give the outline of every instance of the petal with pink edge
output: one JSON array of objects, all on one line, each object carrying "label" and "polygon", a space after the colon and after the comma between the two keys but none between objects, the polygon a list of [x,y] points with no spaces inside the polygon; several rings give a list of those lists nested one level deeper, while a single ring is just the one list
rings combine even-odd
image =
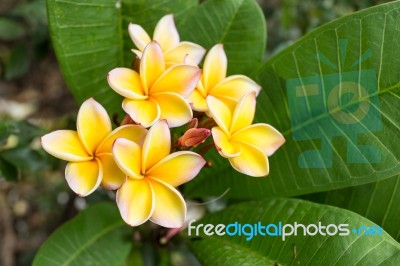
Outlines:
[{"label": "petal with pink edge", "polygon": [[169,184],[174,187],[176,187],[189,181],[193,179],[199,172],[206,162],[201,156],[196,153],[188,151],[179,151],[171,154],[164,158],[155,165],[148,171],[147,171],[146,175],[157,179],[165,182]]},{"label": "petal with pink edge", "polygon": [[163,158],[170,154],[171,146],[171,140],[170,131],[167,123],[165,120],[161,120],[155,124],[150,128],[148,133],[144,141],[142,155],[142,170],[146,172]]},{"label": "petal with pink edge", "polygon": [[192,111],[188,103],[179,95],[175,93],[158,93],[152,95],[153,99],[157,102],[160,107],[161,114],[160,115],[160,120],[164,119],[167,120],[168,126],[171,128],[180,126],[185,124],[191,120],[193,116]]},{"label": "petal with pink edge", "polygon": [[215,143],[217,149],[221,156],[225,157],[226,158],[235,157],[239,155],[240,155],[240,150],[239,148],[234,146],[228,138],[225,132],[220,129],[221,128],[215,127],[212,130],[213,139]]},{"label": "petal with pink edge", "polygon": [[137,123],[145,128],[149,127],[159,120],[160,116],[160,108],[158,104],[155,100],[150,98],[145,100],[131,100],[127,98],[123,100],[122,107],[125,112]]},{"label": "petal with pink edge", "polygon": [[110,86],[113,90],[124,97],[132,99],[146,99],[147,97],[144,92],[139,74],[135,71],[131,69],[127,68],[115,68],[108,73],[107,79]]},{"label": "petal with pink edge", "polygon": [[174,21],[173,15],[172,14],[168,14],[161,18],[157,24],[155,28],[153,36],[153,40],[156,40],[160,45],[163,51],[166,52],[178,45],[179,41],[180,41],[178,32],[177,31]]},{"label": "petal with pink edge", "polygon": [[65,174],[66,180],[70,188],[78,195],[83,197],[88,195],[95,191],[100,184],[102,180],[103,173],[102,166],[97,159],[92,159],[94,160],[83,162],[72,162],[68,163],[65,170]]},{"label": "petal with pink edge", "polygon": [[63,160],[75,162],[86,161],[92,160],[93,156],[89,155],[85,148],[82,144],[76,131],[68,130],[58,130],[45,135],[41,139],[41,143],[44,150],[55,157]]},{"label": "petal with pink edge", "polygon": [[128,176],[132,178],[141,179],[143,178],[141,167],[141,153],[142,151],[140,146],[134,142],[123,138],[118,138],[114,143],[112,150],[112,153],[115,161],[119,168]]},{"label": "petal with pink edge", "polygon": [[178,228],[182,227],[185,220],[186,214],[186,205],[184,200],[180,193],[174,188],[168,184],[159,180],[149,178],[154,194],[155,199],[154,204],[154,210],[150,220],[155,223],[164,227],[171,228]]},{"label": "petal with pink edge", "polygon": [[96,101],[92,97],[83,103],[80,108],[78,113],[77,122],[77,131],[82,143],[86,149],[89,154],[93,155],[96,150],[105,137],[110,133],[112,129],[110,120],[106,111],[103,106]]},{"label": "petal with pink edge", "polygon": [[156,41],[153,41],[148,44],[144,50],[140,63],[140,77],[142,81],[144,91],[147,96],[149,89],[153,84],[161,75],[165,69],[165,63],[163,53],[160,46]]},{"label": "petal with pink edge", "polygon": [[139,25],[130,23],[128,27],[128,30],[130,37],[134,43],[137,48],[141,51],[143,51],[146,46],[150,41],[151,43],[151,39],[145,30]]},{"label": "petal with pink edge", "polygon": [[239,156],[231,158],[228,158],[233,168],[239,172],[247,175],[256,177],[260,177],[268,175],[269,171],[269,166],[268,159],[264,152],[256,147],[251,145],[237,142],[234,145],[238,146],[241,152]]},{"label": "petal with pink edge", "polygon": [[174,65],[165,71],[154,84],[150,89],[150,94],[165,92],[173,92],[182,95],[184,98],[188,98],[195,88],[199,80],[201,74],[201,70],[196,66],[184,65]]},{"label": "petal with pink edge", "polygon": [[256,97],[255,92],[251,92],[243,97],[237,104],[233,113],[232,121],[230,127],[229,132],[230,130],[231,134],[248,126],[251,125],[252,121],[253,121],[255,112],[256,104]]},{"label": "petal with pink edge", "polygon": [[142,224],[146,222],[151,216],[153,212],[154,208],[154,193],[150,184],[145,178],[140,180],[127,178],[126,182],[123,184],[117,192],[116,197],[117,205],[124,221],[128,224],[132,226],[137,226]]},{"label": "petal with pink edge", "polygon": [[226,77],[227,65],[227,58],[223,48],[223,44],[218,44],[213,46],[210,50],[206,56],[204,63],[203,68],[202,82],[205,88],[208,90],[212,88],[220,82]]},{"label": "petal with pink edge", "polygon": [[232,139],[235,141],[246,143],[257,147],[261,149],[267,156],[271,156],[277,149],[285,143],[285,139],[282,134],[273,127],[267,124],[263,124],[255,124],[241,130],[232,135]]},{"label": "petal with pink edge", "polygon": [[103,178],[101,184],[103,187],[109,190],[114,190],[119,188],[125,180],[126,178],[126,174],[120,170],[120,169],[114,160],[112,154],[108,154],[104,153],[96,157],[102,166],[103,172]]},{"label": "petal with pink edge", "polygon": [[175,64],[179,63],[183,63],[186,56],[187,56],[191,63],[196,65],[199,64],[204,55],[206,51],[204,48],[197,44],[191,42],[187,42],[185,41],[180,43],[176,46],[164,54],[166,63],[173,63]]},{"label": "petal with pink edge", "polygon": [[96,157],[98,154],[105,153],[111,153],[112,151],[112,146],[114,142],[117,138],[124,138],[132,141],[138,143],[136,144],[142,145],[142,144],[147,133],[146,129],[140,126],[136,125],[125,125],[117,128],[112,131],[105,139],[100,145],[97,151],[96,152]]}]

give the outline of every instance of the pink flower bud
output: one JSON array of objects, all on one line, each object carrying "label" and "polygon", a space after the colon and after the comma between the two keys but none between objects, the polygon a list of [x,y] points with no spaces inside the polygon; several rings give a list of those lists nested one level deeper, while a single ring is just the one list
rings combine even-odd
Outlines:
[{"label": "pink flower bud", "polygon": [[195,147],[200,144],[202,143],[210,136],[211,132],[209,129],[203,128],[191,128],[185,132],[183,136],[179,138],[179,144],[180,146],[189,147]]}]

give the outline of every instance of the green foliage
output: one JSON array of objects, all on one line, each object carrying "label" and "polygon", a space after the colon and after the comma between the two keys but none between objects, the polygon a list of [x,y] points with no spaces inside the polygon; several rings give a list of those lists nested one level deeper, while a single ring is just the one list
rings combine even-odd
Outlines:
[{"label": "green foliage", "polygon": [[[191,245],[195,253],[204,265],[240,265],[244,264],[253,265],[372,265],[387,264],[390,260],[391,266],[400,263],[400,245],[384,231],[383,236],[357,235],[352,233],[348,236],[324,236],[318,235],[312,236],[303,236],[301,232],[296,236],[291,236],[282,241],[279,236],[255,236],[251,241],[246,241],[246,236],[203,236],[199,239],[193,240]],[[350,230],[363,226],[375,226],[371,221],[349,211],[333,207],[311,203],[295,199],[287,199],[271,198],[262,201],[254,202],[248,202],[231,206],[223,211],[209,215],[197,223],[209,224],[227,224],[236,222],[244,224],[260,220],[264,225],[271,223],[277,224],[281,222],[288,224],[300,223],[305,225],[321,223],[322,225],[347,223],[351,226]]]},{"label": "green foliage", "polygon": [[339,207],[353,211],[369,219],[384,228],[392,237],[398,241],[400,240],[399,216],[400,210],[400,176],[395,176],[384,180],[355,187],[351,187],[339,190],[334,190],[326,192],[308,195],[304,196],[305,199],[320,203]]},{"label": "green foliage", "polygon": [[[270,175],[266,178],[247,177],[237,173],[217,154],[211,156],[215,167],[187,185],[187,193],[192,196],[219,195],[230,188],[228,197],[241,198],[261,198],[267,195],[298,195],[344,187],[358,185],[390,177],[400,172],[399,158],[400,142],[392,142],[397,138],[400,120],[396,106],[399,106],[400,82],[400,61],[396,54],[400,47],[399,41],[400,33],[397,27],[400,17],[400,2],[392,3],[374,7],[339,19],[323,26],[310,33],[269,60],[261,69],[258,76],[263,89],[257,99],[256,121],[269,123],[285,134],[286,142],[270,159]],[[334,110],[332,114],[326,109],[319,110],[298,126],[292,127],[290,117],[295,114],[288,104],[287,80],[302,78],[305,83],[309,77],[316,79],[335,76],[336,80],[346,80],[346,75],[354,75],[355,81],[361,84],[369,82],[360,78],[364,71],[369,71],[367,77],[376,77],[375,85],[377,90],[370,94],[370,98],[359,97]],[[359,121],[357,130],[361,131],[357,141],[352,128],[339,129],[342,133],[334,138],[327,134],[338,128],[329,124],[334,114],[359,106],[366,102],[370,104],[370,110],[374,110],[381,114],[382,127],[377,131],[369,130],[371,121],[366,119]],[[322,158],[332,152],[332,165],[320,168],[300,167],[299,157],[304,151],[321,149],[321,141],[329,143],[328,152],[322,153]],[[381,156],[377,162],[349,163],[350,155],[346,152],[349,146],[361,153],[360,144],[373,146]],[[294,141],[294,134],[309,134],[314,131],[319,132],[320,137],[309,137],[299,141]],[[371,56],[357,65],[352,66],[369,48]],[[333,64],[327,64],[317,58],[318,53],[324,54]],[[347,40],[346,54],[340,44],[341,40]],[[309,102],[309,105],[323,107],[324,103]],[[372,97],[379,98],[379,104],[373,103]],[[322,93],[329,93],[329,89],[323,88]]]},{"label": "green foliage", "polygon": [[0,17],[0,39],[5,40],[14,40],[20,38],[25,34],[25,30],[23,26],[11,19],[3,17]]},{"label": "green foliage", "polygon": [[22,146],[26,146],[36,137],[41,135],[45,132],[33,124],[25,121],[0,121],[0,145],[4,145],[6,142],[8,137],[12,135],[18,136],[18,144]]},{"label": "green foliage", "polygon": [[20,43],[12,48],[9,56],[5,62],[5,70],[6,68],[5,76],[5,80],[9,80],[20,77],[27,72],[29,66],[29,62],[28,49],[26,44],[22,43]]},{"label": "green foliage", "polygon": [[6,179],[7,180],[14,180],[18,178],[18,170],[16,166],[4,159],[0,157],[0,177],[2,177]]},{"label": "green foliage", "polygon": [[264,53],[266,40],[265,29],[265,23],[259,8],[253,0],[218,1],[210,0],[197,7],[196,1],[164,1],[161,6],[158,1],[119,1],[120,6],[116,6],[115,1],[104,0],[100,1],[64,1],[60,2],[49,0],[48,5],[50,26],[53,44],[65,78],[68,85],[78,102],[82,102],[88,98],[93,97],[104,105],[110,114],[120,111],[121,97],[111,90],[106,79],[107,73],[115,67],[132,66],[134,55],[130,50],[135,47],[127,31],[129,22],[141,25],[152,37],[152,32],[158,20],[165,14],[174,13],[174,18],[181,33],[181,40],[196,41],[208,48],[219,42],[223,42],[232,65],[229,70],[233,73],[244,72],[249,73],[251,68],[260,64]]},{"label": "green foliage", "polygon": [[129,231],[122,220],[117,209],[114,205],[107,203],[103,203],[92,206],[85,210],[56,230],[48,239],[38,252],[33,263],[34,266],[51,265],[110,265],[121,266],[127,257],[131,248],[131,244],[129,236]]},{"label": "green foliage", "polygon": [[[263,88],[257,99],[256,121],[270,124],[284,133],[286,144],[270,158],[270,174],[268,178],[247,177],[234,171],[226,160],[214,150],[207,155],[213,166],[203,170],[200,176],[186,185],[184,190],[187,197],[217,196],[230,189],[225,197],[237,199],[258,199],[273,196],[294,196],[325,191],[330,191],[306,196],[310,200],[346,208],[341,209],[294,199],[269,198],[262,201],[234,205],[219,213],[208,215],[201,222],[215,224],[236,222],[252,223],[257,221],[312,224],[319,221],[325,224],[349,223],[352,227],[381,225],[386,231],[382,236],[336,236],[290,237],[284,241],[275,237],[257,237],[249,242],[243,237],[204,237],[191,239],[191,247],[204,265],[265,264],[313,264],[339,265],[400,263],[400,246],[387,232],[399,241],[398,214],[399,160],[400,142],[397,141],[400,121],[398,110],[400,95],[400,61],[398,56],[399,44],[400,1],[374,7],[340,18],[311,32],[276,55],[262,65],[266,42],[266,32],[264,19],[256,2],[251,0],[208,0],[200,4],[196,1],[141,1],[47,0],[48,12],[52,41],[66,81],[78,102],[93,97],[104,105],[110,114],[121,112],[121,98],[109,88],[106,78],[108,72],[115,67],[131,66],[134,58],[130,50],[134,46],[129,37],[127,29],[130,22],[142,25],[150,35],[160,17],[168,13],[173,13],[182,40],[196,42],[208,49],[217,43],[223,43],[228,57],[229,74],[245,74],[256,78]],[[107,265],[120,265],[126,259],[131,245],[124,237],[126,228],[114,207],[107,205],[97,205],[88,209],[56,231],[45,243],[36,257],[34,265],[103,263]],[[338,105],[332,109],[328,103],[306,98],[304,102],[305,111],[292,106],[301,93],[306,94],[310,84],[313,91],[316,84],[321,95],[330,95],[334,87],[339,89]],[[351,114],[366,103],[369,109],[362,109],[362,115],[373,109],[374,119],[358,119],[356,126],[339,126],[334,120],[341,113]],[[0,168],[5,176],[14,175],[17,168],[11,163],[24,157],[8,151],[9,160],[0,158]],[[346,82],[354,82],[359,90],[340,96]],[[322,151],[309,157],[302,157],[305,152]],[[304,115],[299,123],[293,122],[298,115]],[[360,93],[363,88],[369,90],[367,95]]]},{"label": "green foliage", "polygon": [[120,1],[117,6],[115,1],[106,0],[96,1],[61,1],[47,0],[51,34],[54,47],[67,84],[78,102],[82,102],[92,96],[103,105],[110,114],[121,112],[121,97],[111,90],[107,82],[107,73],[115,67],[132,66],[134,55],[130,50],[135,46],[129,37],[127,29],[130,22],[139,24],[148,30],[153,29],[160,17],[168,13],[175,13],[177,21],[183,13],[192,7],[195,1],[166,1],[161,5],[156,1]]},{"label": "green foliage", "polygon": [[259,7],[255,1],[243,0],[225,0],[221,1],[209,0],[198,6],[190,13],[184,17],[182,21],[178,24],[182,40],[189,40],[199,44],[208,49],[218,43],[223,43],[225,51],[228,57],[228,74],[240,74],[251,75],[261,64],[265,50],[266,42],[266,34],[265,21],[262,13]]},{"label": "green foliage", "polygon": [[[20,172],[22,171],[34,173],[49,166],[50,156],[41,150],[39,151],[30,146],[34,139],[40,136],[44,133],[41,129],[25,121],[0,121],[0,177],[3,177],[7,180],[14,181],[20,178]],[[16,143],[9,147],[7,143],[10,137],[14,137]]]},{"label": "green foliage", "polygon": [[[0,17],[0,64],[5,69],[1,69],[0,74],[6,81],[20,78],[29,71],[29,67],[44,53],[42,48],[48,41],[47,20],[45,4],[45,0],[34,0],[16,5],[11,11],[9,16]],[[44,52],[49,52],[46,48]]]}]

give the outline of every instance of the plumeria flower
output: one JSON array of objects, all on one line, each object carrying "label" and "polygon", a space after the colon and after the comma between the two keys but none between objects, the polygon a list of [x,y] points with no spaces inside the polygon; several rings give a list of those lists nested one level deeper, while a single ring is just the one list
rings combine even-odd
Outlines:
[{"label": "plumeria flower", "polygon": [[213,96],[207,96],[207,102],[211,113],[218,126],[211,129],[213,138],[218,151],[223,157],[227,158],[234,169],[250,176],[266,176],[269,172],[268,156],[272,155],[285,141],[281,133],[271,126],[263,123],[251,124],[254,118],[256,101],[256,92],[251,92],[242,98],[233,110],[217,98]]},{"label": "plumeria flower", "polygon": [[172,228],[178,228],[182,226],[185,220],[186,212],[186,204],[181,194],[174,188],[189,181],[196,176],[205,163],[205,160],[199,155],[193,152],[185,151],[170,153],[171,146],[170,133],[167,123],[164,119],[151,126],[142,146],[136,143],[123,138],[120,138],[115,141],[113,148],[113,154],[116,161],[121,170],[125,173],[127,177],[125,182],[116,193],[117,204],[123,219],[132,226],[137,226],[145,222],[149,219],[153,222],[162,226]]},{"label": "plumeria flower", "polygon": [[126,97],[121,105],[124,110],[136,123],[140,124],[144,127],[149,127],[161,119],[166,119],[170,127],[175,127],[180,126],[188,122],[192,119],[192,111],[186,99],[194,89],[202,72],[198,67],[184,64],[175,65],[165,70],[164,57],[160,46],[156,41],[152,41],[145,48],[140,64],[140,74],[133,70],[128,68],[117,68],[108,73],[108,82],[112,89],[121,95]]},{"label": "plumeria flower", "polygon": [[172,228],[168,230],[165,234],[165,235],[160,238],[160,244],[165,245],[169,242],[168,241],[180,232],[187,228],[189,223],[195,220],[195,221],[201,219],[206,213],[206,207],[202,204],[198,203],[194,201],[187,200],[186,203],[187,209],[187,213],[185,221],[182,227],[178,228]]},{"label": "plumeria flower", "polygon": [[[160,45],[165,57],[165,62],[167,66],[183,63],[184,59],[188,54],[188,59],[196,64],[200,62],[205,53],[205,49],[202,47],[194,43],[184,41],[180,43],[180,38],[176,28],[172,13],[161,18],[157,24],[153,36],[153,40],[157,41]],[[139,25],[130,23],[128,28],[129,34],[137,49],[131,49],[136,54],[138,58],[142,58],[142,54],[147,44],[151,42],[151,39],[145,30]]]},{"label": "plumeria flower", "polygon": [[65,173],[66,179],[68,184],[74,192],[81,196],[86,196],[92,193],[101,184],[108,189],[116,189],[121,186],[125,179],[125,174],[119,169],[114,160],[112,154],[112,145],[116,138],[123,137],[139,143],[143,142],[147,130],[137,125],[128,125],[120,127],[112,131],[110,120],[105,109],[97,102],[91,98],[83,103],[79,110],[77,120],[77,131],[67,130],[58,130],[41,137],[42,146],[47,152],[56,157],[63,160],[69,161],[66,168]]},{"label": "plumeria flower", "polygon": [[206,56],[203,67],[203,73],[197,86],[189,98],[193,110],[197,111],[206,112],[210,111],[206,100],[207,96],[211,95],[228,105],[234,105],[246,94],[250,92],[255,92],[257,95],[261,89],[259,85],[249,78],[243,75],[233,75],[226,78],[227,70],[227,58],[221,43],[213,46]]}]

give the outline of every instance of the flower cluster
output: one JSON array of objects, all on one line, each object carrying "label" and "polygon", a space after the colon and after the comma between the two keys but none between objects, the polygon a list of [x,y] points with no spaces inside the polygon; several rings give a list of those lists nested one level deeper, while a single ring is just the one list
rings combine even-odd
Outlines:
[{"label": "flower cluster", "polygon": [[[152,39],[140,25],[130,24],[128,30],[131,38],[137,49],[131,50],[136,54],[139,64],[136,69],[119,67],[110,71],[107,78],[110,87],[125,98],[122,103],[122,108],[127,114],[120,126],[113,130],[110,119],[105,109],[93,99],[86,100],[79,109],[77,120],[77,131],[67,130],[57,130],[42,137],[42,146],[49,153],[56,157],[69,162],[65,171],[66,180],[73,191],[81,196],[88,196],[101,185],[104,189],[117,190],[116,199],[122,218],[130,225],[137,226],[149,220],[164,227],[178,228],[183,225],[186,214],[186,207],[184,199],[176,188],[194,178],[206,163],[200,153],[210,146],[216,147],[220,155],[228,159],[233,168],[242,173],[252,176],[265,176],[269,173],[268,159],[285,141],[282,135],[269,124],[252,124],[254,116],[257,96],[261,88],[258,84],[246,76],[240,75],[227,76],[227,59],[222,44],[217,44],[210,49],[204,60],[202,70],[196,65],[201,62],[206,50],[199,45],[189,42],[181,42],[171,14],[161,18],[156,27]],[[179,139],[171,140],[170,128],[185,126],[187,130]],[[207,140],[211,134],[213,141]]]}]

